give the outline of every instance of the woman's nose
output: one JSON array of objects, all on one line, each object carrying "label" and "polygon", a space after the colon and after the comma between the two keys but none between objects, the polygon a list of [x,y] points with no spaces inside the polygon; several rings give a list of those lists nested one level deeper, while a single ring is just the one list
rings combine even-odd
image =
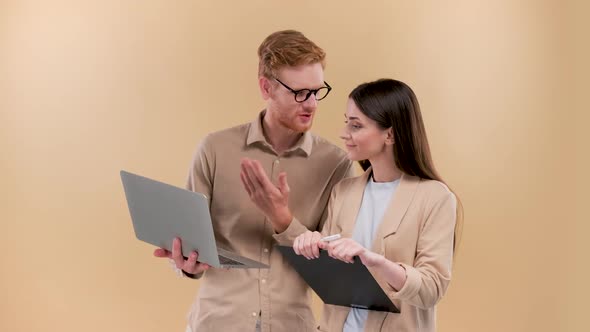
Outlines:
[{"label": "woman's nose", "polygon": [[346,140],[350,139],[350,135],[348,131],[346,126],[345,125],[341,131],[340,136],[340,137],[342,140]]}]

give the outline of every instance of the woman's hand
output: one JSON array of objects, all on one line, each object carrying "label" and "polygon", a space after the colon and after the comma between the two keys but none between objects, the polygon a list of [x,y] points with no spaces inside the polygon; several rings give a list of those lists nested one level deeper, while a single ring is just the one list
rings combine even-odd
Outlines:
[{"label": "woman's hand", "polygon": [[295,238],[293,245],[294,252],[298,255],[302,255],[308,259],[312,259],[319,258],[319,254],[321,234],[316,231],[314,232],[308,231]]},{"label": "woman's hand", "polygon": [[322,242],[320,244],[320,248],[327,250],[329,255],[333,258],[349,263],[354,263],[353,257],[358,255],[363,264],[368,267],[373,267],[377,266],[385,261],[385,257],[369,250],[350,238],[343,238],[328,243]]}]

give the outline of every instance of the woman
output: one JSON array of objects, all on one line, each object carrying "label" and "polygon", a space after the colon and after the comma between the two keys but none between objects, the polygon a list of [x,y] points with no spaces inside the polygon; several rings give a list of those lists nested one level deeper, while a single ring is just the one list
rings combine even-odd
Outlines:
[{"label": "woman", "polygon": [[[418,103],[413,91],[404,83],[389,78],[359,85],[350,93],[345,118],[346,125],[341,137],[344,141],[350,159],[359,161],[365,172],[362,176],[343,180],[334,187],[328,206],[328,217],[321,233],[308,231],[295,238],[293,244],[295,252],[310,259],[319,258],[319,249],[327,250],[331,257],[347,262],[358,256],[393,302],[401,310],[399,314],[365,310],[325,304],[320,325],[321,331],[436,331],[435,307],[445,293],[450,281],[457,215],[457,201],[455,196],[442,180],[434,168]],[[340,233],[341,239],[330,242],[321,242],[322,237]],[[288,192],[284,175],[280,179],[280,191]]]}]

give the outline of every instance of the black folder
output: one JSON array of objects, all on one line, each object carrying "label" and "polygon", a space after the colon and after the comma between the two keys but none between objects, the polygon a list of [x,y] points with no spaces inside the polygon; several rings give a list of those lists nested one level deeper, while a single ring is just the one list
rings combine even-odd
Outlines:
[{"label": "black folder", "polygon": [[331,258],[325,250],[320,250],[320,258],[309,260],[303,256],[295,254],[293,248],[288,246],[275,246],[285,258],[316,293],[324,303],[329,304],[370,310],[400,313],[399,309],[394,305],[358,257],[354,257],[354,263],[347,263]]}]

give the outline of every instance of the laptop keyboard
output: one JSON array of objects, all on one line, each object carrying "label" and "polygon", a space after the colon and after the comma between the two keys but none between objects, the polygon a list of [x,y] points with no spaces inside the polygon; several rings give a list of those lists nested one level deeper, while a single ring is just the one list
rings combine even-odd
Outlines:
[{"label": "laptop keyboard", "polygon": [[226,257],[219,255],[219,260],[221,265],[230,265],[239,266],[246,265],[242,263]]}]

